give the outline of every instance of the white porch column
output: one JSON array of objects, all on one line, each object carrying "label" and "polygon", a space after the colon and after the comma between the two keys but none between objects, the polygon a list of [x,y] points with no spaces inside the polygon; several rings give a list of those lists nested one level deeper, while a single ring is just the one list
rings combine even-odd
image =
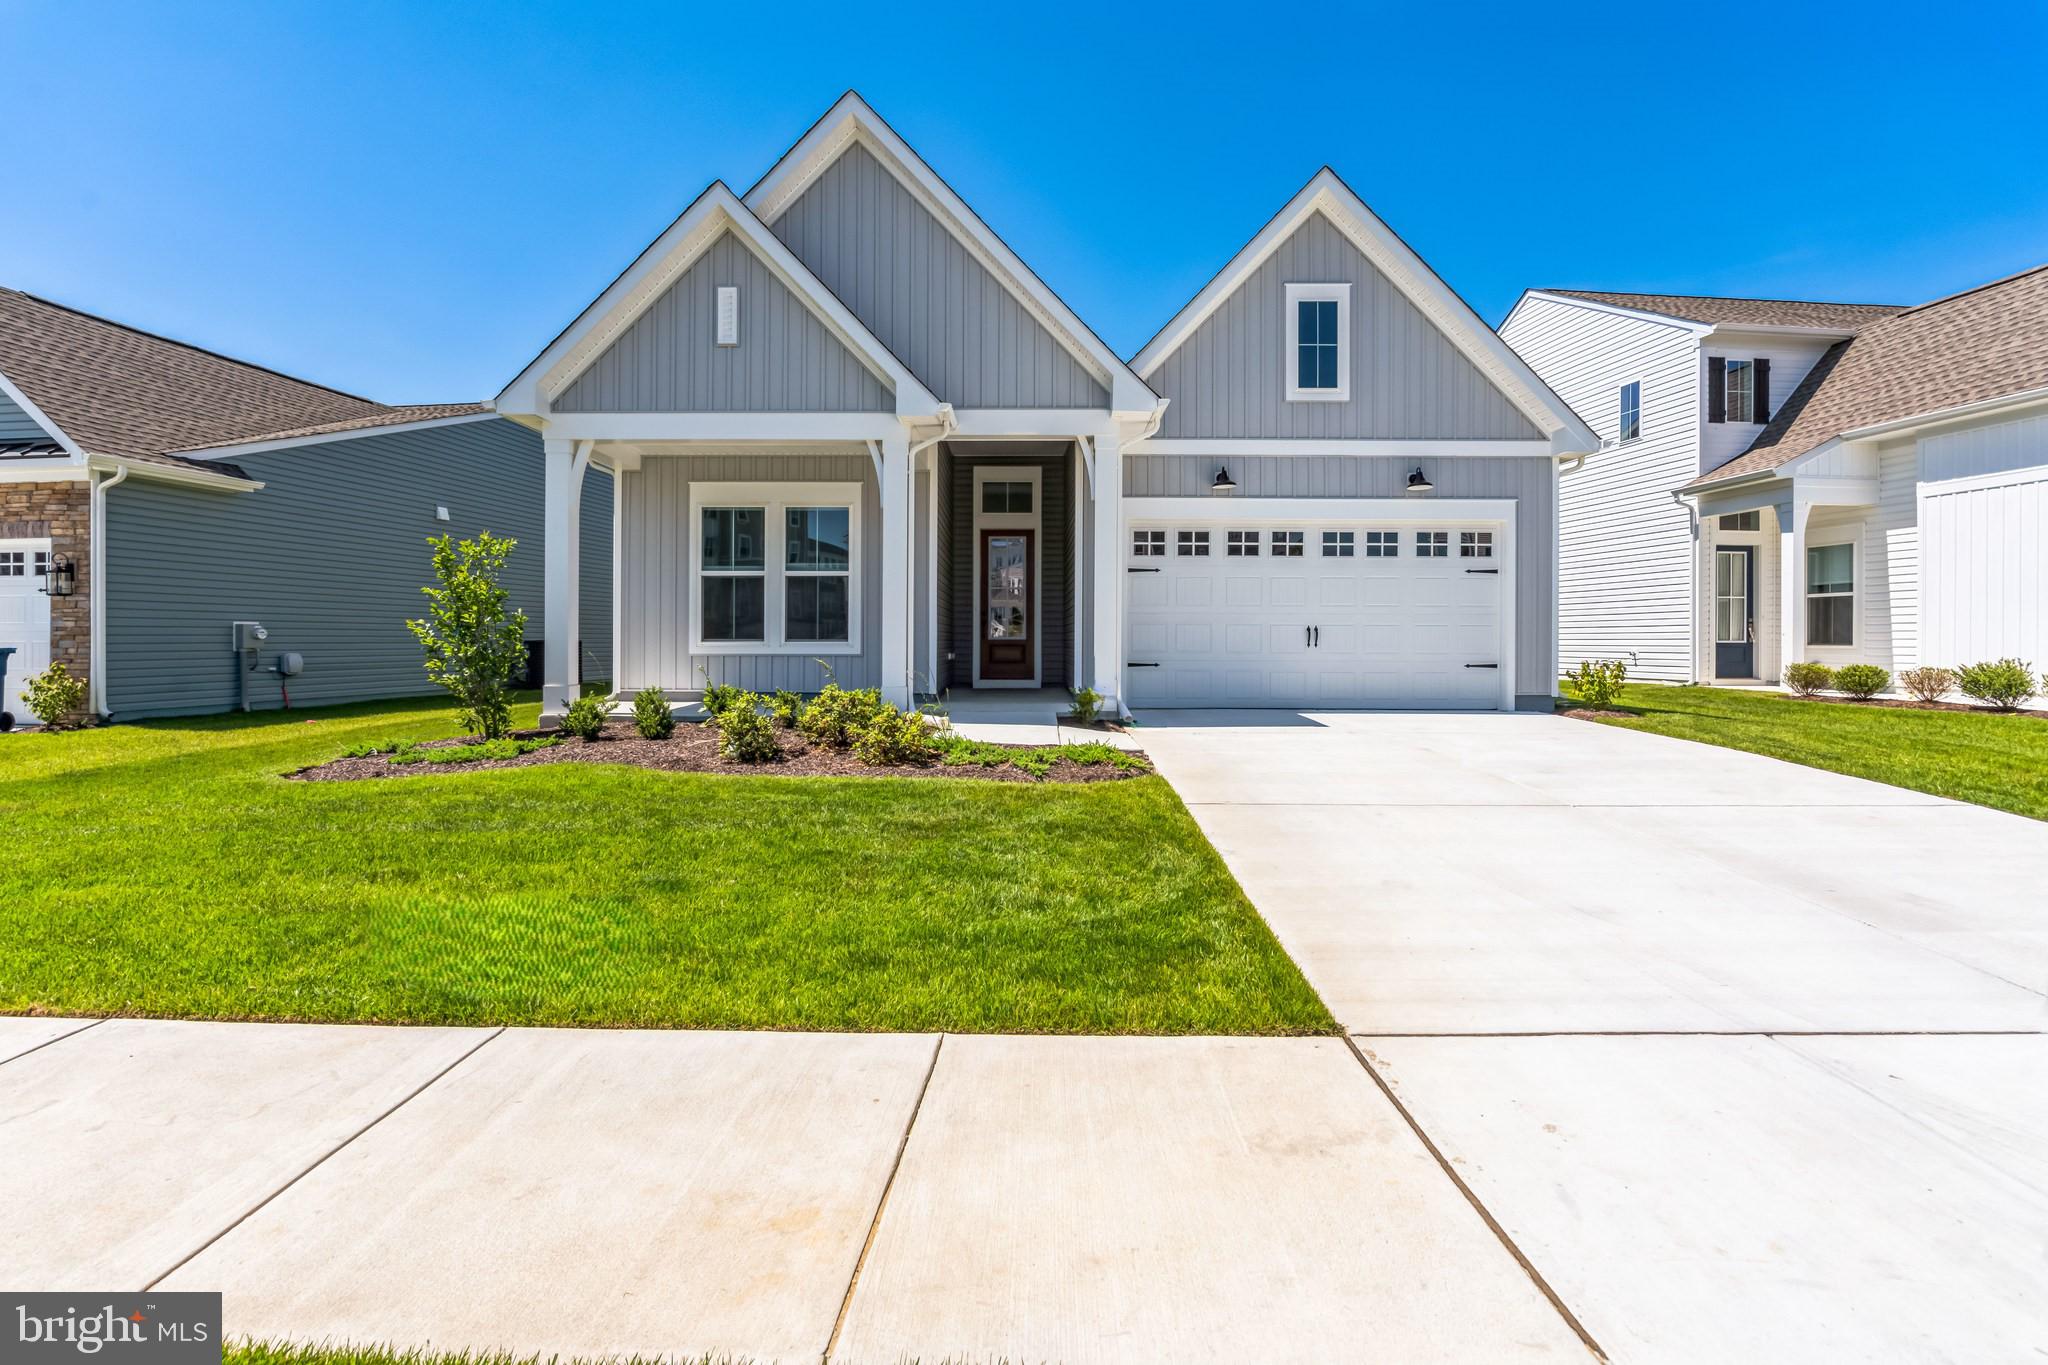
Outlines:
[{"label": "white porch column", "polygon": [[577,672],[579,620],[577,567],[580,555],[580,477],[589,452],[570,440],[544,439],[544,512],[543,535],[544,581],[544,661],[541,717],[545,720],[559,719],[579,694]]},{"label": "white porch column", "polygon": [[1805,611],[1806,589],[1806,533],[1811,504],[1795,496],[1775,505],[1779,533],[1781,612],[1781,632],[1779,654],[1779,679],[1782,684],[1786,666],[1803,660],[1807,649]]},{"label": "white porch column", "polygon": [[911,614],[912,563],[915,543],[912,481],[908,433],[900,431],[881,440],[882,457],[879,469],[881,516],[881,565],[880,686],[885,700],[906,709],[912,705],[913,672]]},{"label": "white porch column", "polygon": [[1091,604],[1094,622],[1094,676],[1090,686],[1103,697],[1103,713],[1113,717],[1122,711],[1124,648],[1122,614],[1124,588],[1121,437],[1113,426],[1109,434],[1095,437],[1093,491],[1094,519],[1094,567]]}]

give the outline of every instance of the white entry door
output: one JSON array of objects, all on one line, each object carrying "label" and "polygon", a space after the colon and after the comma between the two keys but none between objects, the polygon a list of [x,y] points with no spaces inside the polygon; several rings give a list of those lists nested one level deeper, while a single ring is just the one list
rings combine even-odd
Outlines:
[{"label": "white entry door", "polygon": [[1126,689],[1133,707],[1219,707],[1489,709],[1512,705],[1510,660],[1503,655],[1507,538],[1499,526],[1346,522],[1201,524],[1184,521],[1132,525],[1128,543]]},{"label": "white entry door", "polygon": [[49,540],[0,540],[0,647],[13,647],[15,652],[7,663],[0,709],[12,713],[17,724],[31,723],[34,718],[20,692],[25,679],[48,668],[51,654],[49,598],[43,590],[50,552]]}]

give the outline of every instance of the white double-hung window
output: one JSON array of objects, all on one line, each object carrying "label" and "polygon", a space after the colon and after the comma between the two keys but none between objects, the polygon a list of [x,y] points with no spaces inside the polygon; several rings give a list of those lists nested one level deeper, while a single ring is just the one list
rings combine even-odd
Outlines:
[{"label": "white double-hung window", "polygon": [[1350,283],[1290,283],[1285,286],[1288,372],[1286,397],[1288,401],[1349,401],[1351,367],[1349,315]]},{"label": "white double-hung window", "polygon": [[690,635],[692,652],[850,654],[860,652],[860,484],[732,484],[696,483],[690,491],[691,573]]}]

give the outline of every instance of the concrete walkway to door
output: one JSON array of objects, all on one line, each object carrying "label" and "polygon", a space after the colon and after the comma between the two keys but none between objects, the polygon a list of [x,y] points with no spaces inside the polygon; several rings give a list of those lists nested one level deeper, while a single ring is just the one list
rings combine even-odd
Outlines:
[{"label": "concrete walkway to door", "polygon": [[1418,714],[1143,713],[1139,737],[1283,941],[1420,1129],[1604,1349],[1616,1360],[2020,1359],[2048,1352],[2048,1294],[2039,1271],[2048,1215],[2048,824],[1720,748],[1547,716]]}]

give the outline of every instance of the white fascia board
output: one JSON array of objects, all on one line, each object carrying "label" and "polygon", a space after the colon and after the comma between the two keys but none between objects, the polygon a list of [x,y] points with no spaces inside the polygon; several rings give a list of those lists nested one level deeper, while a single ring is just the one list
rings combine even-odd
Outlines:
[{"label": "white fascia board", "polygon": [[1428,459],[1472,457],[1552,457],[1551,440],[1326,439],[1322,440],[1284,439],[1241,440],[1222,438],[1196,439],[1154,439],[1126,445],[1125,453],[1160,455],[1202,455],[1222,458],[1244,456],[1341,456]]},{"label": "white fascia board", "polygon": [[1512,524],[1516,517],[1516,501],[1509,499],[1453,498],[1420,495],[1388,498],[1249,498],[1233,496],[1160,497],[1126,496],[1122,501],[1125,525],[1161,520],[1270,523],[1345,520],[1400,522]]},{"label": "white fascia board", "polygon": [[856,92],[847,91],[747,193],[744,202],[764,222],[772,222],[853,143],[860,142],[913,194],[1110,393],[1112,410],[1150,412],[1160,400],[1132,369],[1008,246]]},{"label": "white fascia board", "polygon": [[727,230],[736,234],[868,370],[893,390],[899,416],[935,416],[940,401],[810,272],[722,182],[714,182],[497,396],[491,406],[506,414],[532,414],[552,418],[550,403],[570,384]]},{"label": "white fascia board", "polygon": [[1535,299],[1666,326],[1703,338],[1715,330],[1712,325],[1669,315],[1561,295],[1542,290],[1526,290],[1502,326],[1507,324],[1528,300]]},{"label": "white fascia board", "polygon": [[1100,410],[1090,409],[959,409],[956,414],[957,425],[950,436],[983,438],[1116,436],[1115,417]]},{"label": "white fascia board", "polygon": [[901,437],[905,424],[891,413],[655,413],[562,413],[549,416],[544,435],[549,439],[616,441],[636,443],[719,441],[799,442],[854,442]]},{"label": "white fascia board", "polygon": [[232,460],[244,456],[322,444],[500,419],[495,411],[428,419],[305,436],[255,441],[226,446],[168,452],[180,458],[198,461]]},{"label": "white fascia board", "polygon": [[93,471],[113,472],[125,469],[130,476],[191,487],[232,492],[247,492],[259,490],[266,486],[264,481],[201,470],[191,469],[116,456],[91,455],[86,458],[86,466]]},{"label": "white fascia board", "polygon": [[1556,454],[1585,454],[1599,450],[1599,438],[1463,300],[1328,167],[1323,169],[1154,337],[1132,362],[1137,374],[1147,378],[1314,213],[1321,212],[1468,358],[1493,381],[1530,421],[1549,436]]},{"label": "white fascia board", "polygon": [[0,391],[19,407],[74,459],[82,460],[85,456],[82,448],[65,433],[19,388],[4,373],[0,373]]},{"label": "white fascia board", "polygon": [[0,484],[25,483],[56,483],[82,481],[88,478],[88,470],[84,461],[65,455],[42,458],[32,457],[0,459]]},{"label": "white fascia board", "polygon": [[1739,323],[1720,323],[1708,327],[1704,335],[1718,338],[1737,339],[1750,334],[1765,337],[1798,337],[1832,342],[1850,339],[1859,334],[1852,330],[1806,326]]}]

